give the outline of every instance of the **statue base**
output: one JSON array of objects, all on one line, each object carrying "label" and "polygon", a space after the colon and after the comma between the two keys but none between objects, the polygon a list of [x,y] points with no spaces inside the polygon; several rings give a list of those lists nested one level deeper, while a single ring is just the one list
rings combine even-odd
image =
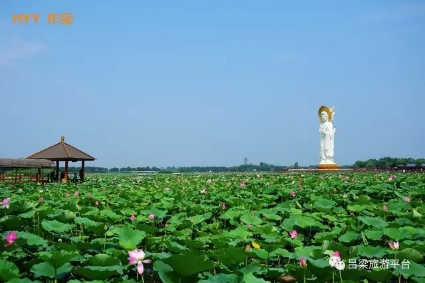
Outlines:
[{"label": "statue base", "polygon": [[332,170],[338,170],[339,168],[338,164],[334,163],[330,163],[332,164],[318,164],[317,166],[318,170],[327,170],[325,171]]}]

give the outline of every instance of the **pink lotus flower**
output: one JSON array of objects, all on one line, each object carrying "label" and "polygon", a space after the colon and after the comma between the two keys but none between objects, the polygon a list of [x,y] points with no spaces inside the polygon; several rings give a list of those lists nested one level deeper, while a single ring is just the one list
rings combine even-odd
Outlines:
[{"label": "pink lotus flower", "polygon": [[301,268],[306,268],[307,266],[306,258],[305,257],[301,257],[300,259],[300,263],[299,261]]},{"label": "pink lotus flower", "polygon": [[245,250],[245,252],[249,253],[249,251],[250,253],[252,249],[250,245],[246,245]]},{"label": "pink lotus flower", "polygon": [[397,250],[399,249],[399,245],[398,241],[394,241],[394,242],[390,241],[392,242],[389,242],[389,245],[392,250]]},{"label": "pink lotus flower", "polygon": [[133,221],[137,218],[133,215],[130,216],[131,221]]},{"label": "pink lotus flower", "polygon": [[292,230],[294,231],[290,231],[289,234],[291,238],[292,239],[296,238],[298,234],[296,230]]},{"label": "pink lotus flower", "polygon": [[6,242],[5,246],[9,246],[14,243],[17,239],[17,234],[14,232],[10,232],[9,234],[4,237],[6,238],[4,238],[7,243]]},{"label": "pink lotus flower", "polygon": [[99,202],[97,201],[95,201],[95,205],[98,206],[99,204]]},{"label": "pink lotus flower", "polygon": [[338,257],[341,261],[341,257],[339,251],[335,251],[333,254],[334,257]]},{"label": "pink lotus flower", "polygon": [[131,251],[127,252],[129,253],[129,258],[128,258],[130,266],[131,265],[137,265],[137,270],[140,275],[143,274],[144,270],[144,268],[143,263],[148,264],[152,262],[151,260],[147,259],[145,261],[145,253],[141,250],[136,250],[138,249]]},{"label": "pink lotus flower", "polygon": [[107,230],[108,228],[108,226],[106,225],[104,225],[104,230]]},{"label": "pink lotus flower", "polygon": [[382,208],[383,211],[387,211],[387,206],[385,205],[383,205]]},{"label": "pink lotus flower", "polygon": [[78,197],[79,196],[79,192],[77,190],[74,194],[75,197]]},{"label": "pink lotus flower", "polygon": [[167,188],[164,189],[167,191],[169,191],[171,189],[167,187]]},{"label": "pink lotus flower", "polygon": [[404,197],[403,201],[404,200],[406,202],[410,202],[410,198],[408,197]]},{"label": "pink lotus flower", "polygon": [[292,197],[295,197],[296,196],[296,192],[294,191],[293,191],[290,193]]},{"label": "pink lotus flower", "polygon": [[335,192],[333,193],[337,193],[337,189],[335,187],[333,191]]},{"label": "pink lotus flower", "polygon": [[244,182],[243,184],[242,182],[240,185],[241,188],[244,188],[245,186]]},{"label": "pink lotus flower", "polygon": [[226,208],[226,204],[222,204],[222,210],[225,210]]},{"label": "pink lotus flower", "polygon": [[250,230],[252,229],[252,225],[250,224],[247,225],[249,231]]},{"label": "pink lotus flower", "polygon": [[148,218],[151,220],[153,220],[155,218],[154,214],[149,214]]},{"label": "pink lotus flower", "polygon": [[42,198],[41,196],[39,199],[39,202],[43,202],[44,200],[43,196]]},{"label": "pink lotus flower", "polygon": [[211,179],[209,179],[205,182],[208,184],[210,184],[212,182]]},{"label": "pink lotus flower", "polygon": [[68,193],[66,193],[65,196],[67,198],[71,195]]},{"label": "pink lotus flower", "polygon": [[200,192],[200,193],[205,194],[207,193],[205,186]]},{"label": "pink lotus flower", "polygon": [[9,209],[9,206],[10,198],[6,198],[2,201],[1,206],[2,204],[2,208]]},{"label": "pink lotus flower", "polygon": [[388,180],[389,181],[395,180],[397,178],[395,177],[397,176],[393,175],[389,177]]}]

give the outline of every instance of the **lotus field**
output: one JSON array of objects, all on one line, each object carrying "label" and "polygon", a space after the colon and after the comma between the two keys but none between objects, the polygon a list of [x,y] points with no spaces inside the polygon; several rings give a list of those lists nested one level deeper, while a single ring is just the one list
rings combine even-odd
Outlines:
[{"label": "lotus field", "polygon": [[[0,232],[2,236],[0,248],[0,282],[102,282],[227,283],[298,282],[425,282],[424,254],[425,250],[425,208],[424,204],[425,174],[402,174],[397,175],[364,173],[329,174],[250,174],[160,175],[141,177],[129,174],[110,174],[88,175],[88,181],[82,184],[0,184]],[[339,270],[329,263],[331,257],[345,263],[345,270]]]}]

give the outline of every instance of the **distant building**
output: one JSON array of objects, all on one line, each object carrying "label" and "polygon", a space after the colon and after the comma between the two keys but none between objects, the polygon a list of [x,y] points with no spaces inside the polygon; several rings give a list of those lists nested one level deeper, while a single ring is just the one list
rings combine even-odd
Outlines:
[{"label": "distant building", "polygon": [[415,164],[407,164],[405,167],[405,169],[411,171],[409,170],[414,170],[418,169],[418,166]]}]

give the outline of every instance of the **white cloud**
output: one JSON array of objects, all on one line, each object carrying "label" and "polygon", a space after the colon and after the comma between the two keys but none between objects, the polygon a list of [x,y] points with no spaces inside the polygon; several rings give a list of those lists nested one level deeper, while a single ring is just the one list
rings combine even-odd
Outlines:
[{"label": "white cloud", "polygon": [[42,42],[38,41],[31,41],[27,40],[20,36],[18,36],[16,32],[11,31],[7,25],[1,22],[0,23],[0,32],[2,35],[0,39],[0,65],[8,64],[16,60],[33,56],[38,54],[42,52],[46,49],[46,44]]}]

